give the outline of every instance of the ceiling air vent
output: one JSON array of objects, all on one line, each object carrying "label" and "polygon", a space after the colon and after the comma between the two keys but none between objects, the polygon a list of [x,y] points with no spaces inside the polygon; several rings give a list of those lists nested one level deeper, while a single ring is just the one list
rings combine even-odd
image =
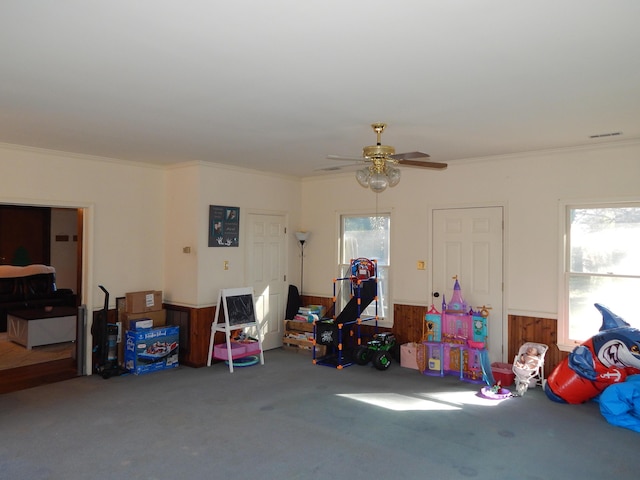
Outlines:
[{"label": "ceiling air vent", "polygon": [[609,137],[618,136],[622,135],[622,132],[618,131],[620,132],[614,132],[606,133],[591,135],[588,137],[592,139],[600,138],[604,138]]}]

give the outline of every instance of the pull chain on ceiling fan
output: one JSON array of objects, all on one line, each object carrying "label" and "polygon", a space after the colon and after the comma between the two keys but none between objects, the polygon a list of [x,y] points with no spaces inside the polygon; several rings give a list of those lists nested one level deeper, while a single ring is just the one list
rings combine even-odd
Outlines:
[{"label": "pull chain on ceiling fan", "polygon": [[[362,159],[367,165],[356,172],[356,178],[360,185],[377,193],[384,191],[388,187],[392,187],[398,184],[400,180],[400,169],[395,165],[424,168],[439,169],[446,169],[448,165],[444,163],[416,160],[420,158],[429,158],[428,154],[420,152],[411,152],[396,154],[394,147],[382,144],[381,135],[387,125],[383,123],[375,123],[371,125],[377,137],[376,145],[364,146],[362,155]],[[329,155],[328,158],[335,160],[355,160],[351,157],[344,157]]]}]

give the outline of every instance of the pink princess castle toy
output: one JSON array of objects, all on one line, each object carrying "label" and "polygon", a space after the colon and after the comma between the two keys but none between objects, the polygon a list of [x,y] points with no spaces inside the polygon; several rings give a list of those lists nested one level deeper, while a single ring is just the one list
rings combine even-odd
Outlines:
[{"label": "pink princess castle toy", "polygon": [[424,362],[418,362],[424,366],[423,374],[440,376],[447,375],[456,375],[462,380],[480,383],[484,381],[482,369],[480,364],[482,351],[485,346],[487,331],[487,323],[488,311],[474,312],[463,299],[461,286],[456,275],[451,301],[447,303],[443,297],[442,313],[438,312],[433,305],[425,316],[426,334],[423,340],[424,350]]}]

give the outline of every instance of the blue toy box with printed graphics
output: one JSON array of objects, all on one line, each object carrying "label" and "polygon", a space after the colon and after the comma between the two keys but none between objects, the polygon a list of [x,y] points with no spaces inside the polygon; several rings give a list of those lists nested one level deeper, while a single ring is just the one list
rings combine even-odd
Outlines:
[{"label": "blue toy box with printed graphics", "polygon": [[156,328],[139,330],[134,331],[130,330],[126,332],[125,361],[125,368],[129,371],[137,375],[168,369],[179,367],[178,355],[179,351],[179,326],[165,326]]}]

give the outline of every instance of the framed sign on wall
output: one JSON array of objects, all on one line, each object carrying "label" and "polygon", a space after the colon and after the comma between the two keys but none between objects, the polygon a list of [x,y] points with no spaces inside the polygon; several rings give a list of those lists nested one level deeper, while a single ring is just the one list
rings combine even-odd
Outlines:
[{"label": "framed sign on wall", "polygon": [[209,210],[209,234],[208,247],[237,247],[239,244],[239,207],[222,206],[214,205],[210,205]]}]

